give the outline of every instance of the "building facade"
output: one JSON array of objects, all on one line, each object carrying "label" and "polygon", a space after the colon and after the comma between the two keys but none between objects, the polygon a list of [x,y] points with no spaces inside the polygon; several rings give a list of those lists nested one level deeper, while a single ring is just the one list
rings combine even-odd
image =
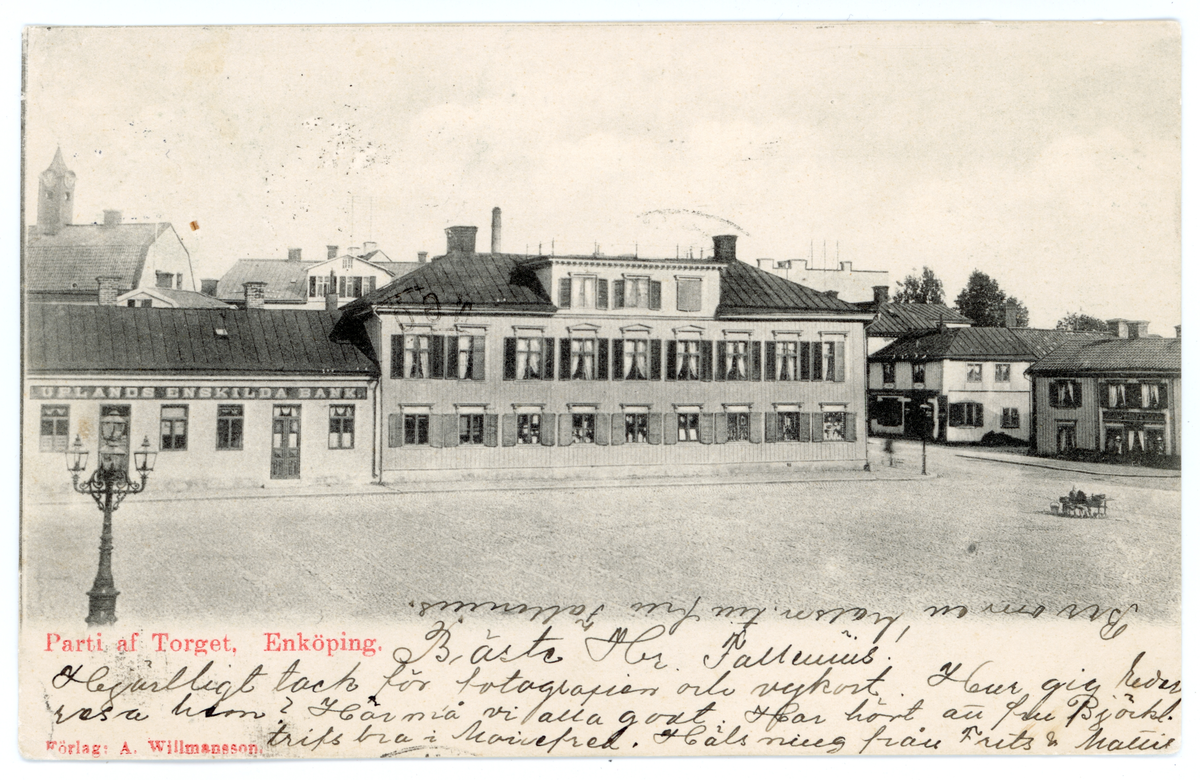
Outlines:
[{"label": "building facade", "polygon": [[846,301],[858,301],[872,298],[874,287],[889,288],[891,274],[887,271],[854,269],[852,261],[834,261],[834,268],[816,267],[812,259],[794,259],[778,260],[770,258],[757,258],[756,267],[795,283],[820,291],[835,291]]},{"label": "building facade", "polygon": [[475,251],[475,227],[449,228],[447,254],[346,307],[337,330],[379,361],[382,373],[380,395],[387,431],[382,456],[383,478],[402,478],[405,473],[462,470],[783,462],[798,465],[862,468],[866,462],[864,406],[865,324],[871,317],[847,302],[791,283],[736,260],[734,237],[717,237],[715,257],[709,260],[657,260],[598,257],[536,257]]}]

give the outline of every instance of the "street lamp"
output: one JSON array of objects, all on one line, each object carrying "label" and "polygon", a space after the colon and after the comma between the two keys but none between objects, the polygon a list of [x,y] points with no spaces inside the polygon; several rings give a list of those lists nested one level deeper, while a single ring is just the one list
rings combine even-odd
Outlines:
[{"label": "street lamp", "polygon": [[129,479],[126,462],[115,452],[98,452],[99,467],[85,480],[80,482],[81,473],[85,471],[89,453],[83,446],[78,434],[72,448],[66,452],[67,467],[72,476],[73,488],[80,493],[90,495],[103,513],[103,519],[98,570],[92,588],[88,592],[90,610],[85,621],[90,625],[108,625],[116,622],[115,606],[118,593],[114,585],[111,562],[112,544],[112,515],[126,496],[142,492],[154,467],[157,452],[151,451],[148,436],[144,438],[141,449],[134,452],[134,466],[141,478],[140,483]]},{"label": "street lamp", "polygon": [[920,405],[925,417],[925,423],[922,428],[922,475],[927,475],[926,446],[932,427],[934,408],[932,404],[927,402]]}]

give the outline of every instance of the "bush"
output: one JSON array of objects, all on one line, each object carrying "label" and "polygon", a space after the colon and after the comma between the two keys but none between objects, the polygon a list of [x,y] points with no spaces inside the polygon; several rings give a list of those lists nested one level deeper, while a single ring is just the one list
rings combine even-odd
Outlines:
[{"label": "bush", "polygon": [[994,431],[988,431],[982,438],[980,443],[984,446],[994,447],[1001,446],[1028,446],[1028,442],[1013,437],[1007,434]]}]

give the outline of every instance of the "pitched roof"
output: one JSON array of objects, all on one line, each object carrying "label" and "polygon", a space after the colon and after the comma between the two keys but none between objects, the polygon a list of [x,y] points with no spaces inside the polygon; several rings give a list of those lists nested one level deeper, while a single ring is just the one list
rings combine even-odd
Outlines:
[{"label": "pitched roof", "polygon": [[136,294],[140,292],[166,299],[172,302],[175,308],[206,308],[227,309],[232,308],[231,304],[226,303],[214,297],[198,292],[185,290],[151,287],[131,291],[120,297],[127,299],[131,298]]},{"label": "pitched roof", "polygon": [[244,282],[266,282],[265,301],[272,302],[304,303],[307,299],[308,284],[306,269],[315,264],[310,261],[295,261],[283,259],[240,259],[218,281],[215,297],[224,301],[241,301],[245,298]]},{"label": "pitched roof", "polygon": [[141,274],[149,247],[166,231],[173,230],[170,222],[152,223],[123,223],[115,225],[66,225],[53,235],[38,233],[35,226],[29,229],[25,250],[25,288],[29,292],[97,291],[97,276],[114,276],[120,278],[119,289],[133,289],[141,284]]},{"label": "pitched roof", "polygon": [[412,271],[419,269],[425,264],[414,262],[378,261],[371,259],[369,255],[366,260],[388,272],[394,278],[402,276]]},{"label": "pitched roof", "polygon": [[[335,322],[334,314],[319,310],[275,309],[228,310],[210,309],[136,308],[113,306],[83,306],[64,304],[33,304],[29,306],[26,332],[26,367],[30,374],[69,372],[102,373],[162,373],[206,375],[258,375],[265,374],[376,375],[377,367],[352,345],[334,342],[329,336]],[[218,335],[221,328],[229,335]]]},{"label": "pitched roof", "polygon": [[778,314],[792,313],[798,310],[849,313],[863,313],[855,304],[840,300],[835,294],[822,293],[739,261],[733,261],[722,266],[720,298],[716,313],[717,317],[737,315]]},{"label": "pitched roof", "polygon": [[915,331],[932,329],[938,327],[939,323],[971,325],[973,321],[951,308],[943,304],[911,303],[889,302],[877,305],[872,302],[863,307],[876,312],[876,317],[867,327],[867,336],[880,337],[900,336]]},{"label": "pitched roof", "polygon": [[1103,334],[1027,328],[970,327],[938,329],[915,333],[900,338],[872,354],[869,358],[870,362],[901,360],[966,359],[1034,361],[1067,342],[1086,342],[1104,338]]},{"label": "pitched roof", "polygon": [[1117,339],[1109,338],[1099,341],[1066,344],[1053,351],[1035,363],[1027,370],[1031,373],[1048,374],[1082,374],[1124,372],[1150,372],[1181,375],[1181,339],[1147,337],[1134,339]]}]

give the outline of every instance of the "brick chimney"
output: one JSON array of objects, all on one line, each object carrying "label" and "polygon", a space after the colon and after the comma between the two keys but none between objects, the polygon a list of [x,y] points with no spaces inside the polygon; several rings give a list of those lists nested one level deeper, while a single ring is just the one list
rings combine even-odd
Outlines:
[{"label": "brick chimney", "polygon": [[427,262],[428,252],[424,251],[417,252],[417,260],[418,264],[423,264]]},{"label": "brick chimney", "polygon": [[98,288],[98,303],[102,306],[116,306],[119,294],[119,285],[122,278],[118,276],[97,276]]},{"label": "brick chimney", "polygon": [[714,256],[715,260],[721,262],[730,262],[736,260],[736,247],[737,235],[719,235],[713,236]]},{"label": "brick chimney", "polygon": [[446,229],[447,241],[447,253],[475,253],[477,226],[454,226]]},{"label": "brick chimney", "polygon": [[327,259],[335,259],[338,255],[338,245],[327,245]]},{"label": "brick chimney", "polygon": [[1143,338],[1149,336],[1148,327],[1148,321],[1132,321],[1130,324],[1130,339]]},{"label": "brick chimney", "polygon": [[1114,338],[1131,340],[1146,337],[1148,334],[1148,321],[1132,321],[1120,318],[1115,318],[1106,321],[1111,334]]},{"label": "brick chimney", "polygon": [[214,279],[201,279],[201,292],[206,295],[215,297],[216,295],[218,280]]},{"label": "brick chimney", "polygon": [[873,302],[878,305],[888,303],[890,293],[889,286],[885,285],[872,286],[873,294]]},{"label": "brick chimney", "polygon": [[118,210],[105,210],[103,213],[103,223],[104,227],[109,228],[122,224],[122,212]]},{"label": "brick chimney", "polygon": [[248,281],[243,284],[245,295],[244,307],[247,309],[262,309],[265,305],[265,295],[267,283],[258,281]]},{"label": "brick chimney", "polygon": [[1019,309],[1016,304],[1006,302],[1004,305],[1004,320],[1006,328],[1014,328],[1018,327],[1017,323],[1019,314]]},{"label": "brick chimney", "polygon": [[1181,325],[1176,325],[1175,328],[1175,338],[1180,340],[1181,336]]},{"label": "brick chimney", "polygon": [[288,248],[288,261],[298,262],[302,260],[302,248]]},{"label": "brick chimney", "polygon": [[492,209],[491,238],[491,252],[494,254],[501,252],[501,210],[498,206]]}]

